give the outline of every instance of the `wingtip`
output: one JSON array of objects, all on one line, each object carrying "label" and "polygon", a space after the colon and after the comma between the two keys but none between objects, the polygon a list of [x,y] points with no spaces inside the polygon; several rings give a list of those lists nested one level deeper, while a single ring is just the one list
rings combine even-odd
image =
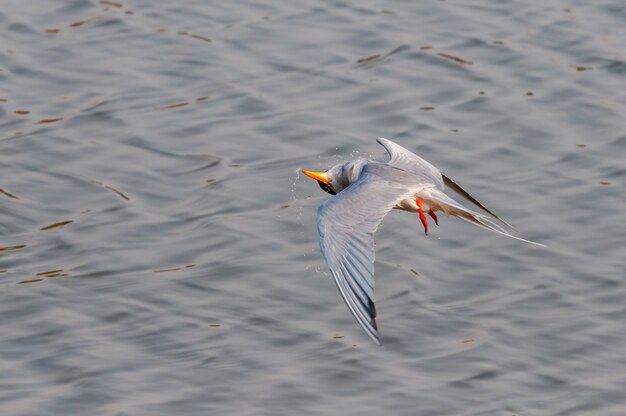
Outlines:
[{"label": "wingtip", "polygon": [[378,331],[378,326],[375,318],[377,314],[374,302],[370,299],[368,299],[368,304],[370,312],[370,322],[371,329],[366,330],[367,333],[374,342],[375,343],[380,346],[381,343]]},{"label": "wingtip", "polygon": [[376,345],[381,346],[381,344],[382,344],[377,330],[375,333],[369,333],[367,334],[371,337],[370,338]]}]

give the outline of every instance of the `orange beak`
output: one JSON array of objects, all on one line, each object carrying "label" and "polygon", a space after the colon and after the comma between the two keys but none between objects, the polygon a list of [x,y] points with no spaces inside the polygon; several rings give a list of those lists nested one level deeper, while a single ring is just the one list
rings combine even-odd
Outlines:
[{"label": "orange beak", "polygon": [[329,183],[328,177],[326,172],[316,172],[312,171],[302,170],[303,173],[311,178],[315,180],[323,183],[327,185],[331,185]]}]

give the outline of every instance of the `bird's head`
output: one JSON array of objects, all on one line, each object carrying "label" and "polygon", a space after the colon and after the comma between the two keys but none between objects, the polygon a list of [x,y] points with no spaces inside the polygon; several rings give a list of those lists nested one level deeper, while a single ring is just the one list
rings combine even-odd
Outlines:
[{"label": "bird's head", "polygon": [[308,176],[317,181],[321,189],[330,194],[335,195],[349,186],[358,179],[367,161],[365,160],[357,160],[335,165],[323,172],[318,172],[303,170],[303,173]]},{"label": "bird's head", "polygon": [[312,179],[316,180],[321,189],[328,193],[332,195],[337,195],[333,188],[331,181],[331,177],[328,175],[328,171],[324,172],[318,172],[312,171],[302,170],[303,173]]}]

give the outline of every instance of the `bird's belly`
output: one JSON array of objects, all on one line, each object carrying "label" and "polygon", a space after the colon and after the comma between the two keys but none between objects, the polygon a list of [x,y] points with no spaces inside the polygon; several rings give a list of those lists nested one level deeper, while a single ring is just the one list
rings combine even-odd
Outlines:
[{"label": "bird's belly", "polygon": [[[413,197],[406,198],[396,205],[394,208],[410,212],[419,212],[419,208],[414,198],[419,198],[419,196],[417,195]],[[427,202],[424,199],[420,198],[420,200],[422,203],[422,208],[423,212],[427,212],[431,210],[431,208]]]}]

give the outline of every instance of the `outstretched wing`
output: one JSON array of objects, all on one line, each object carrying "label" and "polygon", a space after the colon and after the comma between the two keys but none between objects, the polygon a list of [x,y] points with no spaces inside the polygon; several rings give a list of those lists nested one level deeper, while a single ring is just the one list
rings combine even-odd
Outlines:
[{"label": "outstretched wing", "polygon": [[375,317],[376,313],[374,302],[374,234],[386,214],[400,201],[415,192],[404,185],[384,179],[380,176],[365,170],[357,180],[336,196],[329,199],[321,205],[318,211],[317,221],[321,251],[331,271],[337,286],[344,300],[357,321],[371,338],[378,344],[380,343]]},{"label": "outstretched wing", "polygon": [[419,178],[420,181],[433,183],[439,189],[443,190],[444,184],[441,172],[436,167],[407,149],[385,138],[378,138],[377,142],[383,146],[389,154],[390,158],[388,165],[401,169]]}]

